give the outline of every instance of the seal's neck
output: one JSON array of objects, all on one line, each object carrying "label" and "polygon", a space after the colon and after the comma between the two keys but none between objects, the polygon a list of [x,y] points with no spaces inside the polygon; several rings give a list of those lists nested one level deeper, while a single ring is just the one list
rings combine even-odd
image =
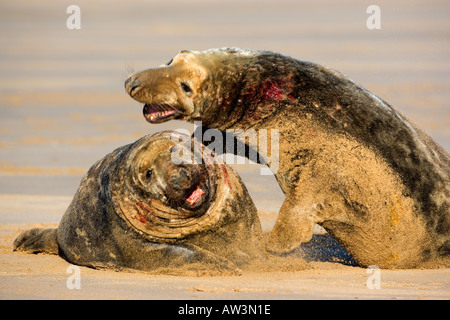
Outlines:
[{"label": "seal's neck", "polygon": [[286,71],[296,69],[288,66],[294,60],[283,58],[279,54],[262,52],[253,56],[235,57],[224,62],[216,74],[216,79],[212,82],[217,84],[215,90],[216,94],[215,107],[215,113],[210,115],[214,119],[207,126],[222,129],[234,128],[245,129],[256,126],[266,118],[274,113],[286,104],[291,104],[295,101],[294,86],[294,74]]}]

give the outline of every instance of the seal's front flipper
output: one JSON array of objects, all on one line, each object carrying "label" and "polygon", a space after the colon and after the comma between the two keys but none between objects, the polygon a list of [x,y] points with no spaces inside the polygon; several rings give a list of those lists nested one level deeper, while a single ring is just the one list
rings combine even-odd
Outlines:
[{"label": "seal's front flipper", "polygon": [[[182,273],[186,273],[198,275],[240,275],[241,271],[234,263],[227,259],[207,250],[195,245],[187,245],[186,247],[176,246],[172,246],[170,252],[175,260],[180,259],[179,253],[183,252],[182,256],[184,263],[180,269]],[[173,260],[169,265],[173,265]]]},{"label": "seal's front flipper", "polygon": [[276,253],[287,253],[297,248],[302,243],[310,241],[312,237],[315,220],[316,210],[315,206],[306,205],[302,206],[296,205],[294,207],[287,197],[282,206],[274,227],[266,240],[266,249],[271,252]]},{"label": "seal's front flipper", "polygon": [[[196,127],[194,132],[191,137],[213,150],[216,156],[227,154],[232,154],[245,157],[258,164],[268,165],[266,161],[262,155],[258,153],[257,147],[246,142],[246,136],[243,131],[237,130],[234,133],[234,130],[229,130],[225,131],[200,125]],[[240,133],[242,137],[239,137]]]},{"label": "seal's front flipper", "polygon": [[200,276],[207,275],[211,276],[226,275],[240,275],[240,269],[234,263],[227,259],[212,252],[195,245],[190,244],[184,245],[162,244],[148,242],[145,250],[133,251],[126,261],[122,264],[134,269],[146,270],[153,273],[160,274],[180,275],[189,276]]},{"label": "seal's front flipper", "polygon": [[46,229],[40,228],[35,228],[22,232],[15,240],[13,244],[14,251],[23,251],[29,253],[38,253],[59,254],[59,247],[57,241],[56,228],[50,228]]}]

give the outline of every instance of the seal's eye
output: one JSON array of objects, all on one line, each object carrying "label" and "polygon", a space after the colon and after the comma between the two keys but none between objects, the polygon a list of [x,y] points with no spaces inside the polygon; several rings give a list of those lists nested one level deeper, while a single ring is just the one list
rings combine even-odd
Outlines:
[{"label": "seal's eye", "polygon": [[152,175],[152,170],[147,170],[145,174],[145,178],[148,179],[150,179]]},{"label": "seal's eye", "polygon": [[181,85],[181,87],[185,93],[189,94],[193,92],[192,91],[190,87],[185,83],[182,82]]},{"label": "seal's eye", "polygon": [[173,63],[173,59],[174,58],[170,59],[169,63],[168,61],[166,65],[168,66],[171,65],[172,61]]}]

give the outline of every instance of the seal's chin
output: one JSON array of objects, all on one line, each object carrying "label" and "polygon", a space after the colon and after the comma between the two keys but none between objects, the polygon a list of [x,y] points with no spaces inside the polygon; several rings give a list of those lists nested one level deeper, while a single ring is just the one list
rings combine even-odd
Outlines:
[{"label": "seal's chin", "polygon": [[183,112],[175,107],[168,104],[145,104],[143,108],[143,114],[146,120],[151,123],[159,123],[174,119],[179,118],[183,116]]}]

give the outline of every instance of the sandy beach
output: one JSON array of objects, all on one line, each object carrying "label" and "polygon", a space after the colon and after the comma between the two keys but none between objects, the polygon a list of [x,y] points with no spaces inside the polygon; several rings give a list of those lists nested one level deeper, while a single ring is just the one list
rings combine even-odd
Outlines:
[{"label": "sandy beach", "polygon": [[[205,1],[76,1],[81,11],[81,30],[67,29],[69,1],[42,1],[18,0],[0,3],[0,161],[0,299],[338,299],[450,299],[450,269],[378,270],[379,287],[372,286],[374,272],[354,265],[349,256],[317,227],[316,243],[304,244],[290,259],[306,259],[301,268],[273,268],[269,270],[243,270],[242,276],[181,276],[100,270],[80,267],[80,288],[69,289],[70,263],[57,256],[24,254],[11,251],[13,240],[23,230],[33,227],[56,227],[78,187],[81,178],[93,163],[118,147],[132,142],[145,135],[163,130],[184,129],[193,130],[192,124],[176,121],[155,125],[147,124],[142,115],[142,105],[131,99],[124,89],[124,81],[130,73],[163,64],[183,49],[201,50],[218,47],[237,47],[273,50],[303,60],[314,61],[341,72],[387,101],[449,151],[450,147],[450,41],[450,4],[446,1],[376,1],[381,10],[381,30],[371,30],[366,27],[368,1],[234,1]],[[270,231],[285,196],[273,176],[261,176],[257,165],[233,165],[242,177],[259,211],[263,230]]]}]

